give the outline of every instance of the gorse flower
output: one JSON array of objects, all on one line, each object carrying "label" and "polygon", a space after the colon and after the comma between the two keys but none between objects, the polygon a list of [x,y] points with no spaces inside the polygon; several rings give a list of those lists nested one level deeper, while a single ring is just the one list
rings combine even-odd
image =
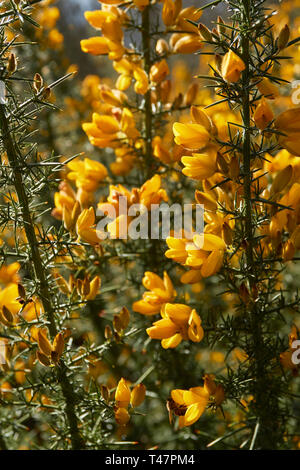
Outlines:
[{"label": "gorse flower", "polygon": [[192,425],[201,417],[210,402],[216,406],[220,406],[225,398],[223,385],[219,384],[217,385],[214,380],[214,376],[206,374],[204,377],[204,387],[194,387],[187,390],[176,389],[171,391],[171,400],[168,405],[171,413],[174,412],[175,415],[179,416],[179,428]]},{"label": "gorse flower", "polygon": [[300,112],[299,108],[295,108],[285,111],[278,116],[277,116],[274,122],[274,126],[280,133],[278,137],[278,141],[280,145],[294,155],[300,156],[299,147],[300,123]]},{"label": "gorse flower", "polygon": [[95,224],[95,215],[93,207],[88,208],[90,209],[84,209],[77,219],[76,226],[76,231],[78,236],[84,241],[92,245],[99,244],[99,238],[96,231]]},{"label": "gorse flower", "polygon": [[[0,119],[0,371],[0,449],[126,449],[136,445],[141,449],[167,448],[298,449],[300,440],[297,418],[300,306],[298,291],[300,236],[299,88],[298,83],[300,52],[298,2],[283,1],[277,12],[263,0],[236,0],[234,4],[219,1],[182,8],[182,0],[124,0],[102,0],[94,11],[85,11],[86,26],[93,29],[89,37],[78,40],[78,28],[68,28],[68,42],[58,28],[70,19],[67,3],[13,1],[0,3],[1,94]],[[86,56],[76,65],[68,61],[77,42]],[[202,11],[209,8],[211,12],[201,24]],[[170,423],[160,407],[166,402]],[[214,15],[216,4],[224,17]]]},{"label": "gorse flower", "polygon": [[132,409],[141,405],[145,398],[146,389],[144,385],[141,383],[135,386],[130,391],[130,386],[124,378],[121,378],[117,386],[115,393],[115,401],[116,405],[115,410],[115,418],[116,422],[120,425],[126,425],[130,419],[130,415],[128,411],[129,403]]},{"label": "gorse flower", "polygon": [[230,83],[234,83],[238,81],[241,76],[241,72],[246,68],[244,61],[234,52],[230,49],[224,56],[222,62],[221,70],[221,74],[226,81]]},{"label": "gorse flower", "polygon": [[151,272],[145,272],[144,276],[142,281],[144,286],[147,290],[143,295],[142,300],[137,301],[132,305],[133,310],[144,315],[149,315],[158,314],[165,303],[171,302],[175,299],[176,295],[176,291],[175,291],[171,280],[166,272],[164,272],[163,279],[156,274]]},{"label": "gorse flower", "polygon": [[189,340],[195,342],[199,342],[203,339],[204,333],[201,323],[201,319],[195,310],[186,305],[180,304],[174,304],[166,303],[161,310],[161,315],[162,319],[152,323],[154,325],[146,330],[151,339],[157,339],[161,340],[161,344],[164,349],[173,348],[177,347],[181,342],[183,340]]},{"label": "gorse flower", "polygon": [[224,253],[226,249],[226,245],[222,238],[212,234],[206,233],[203,235],[195,234],[192,241],[181,239],[177,239],[173,237],[168,237],[166,241],[170,249],[165,252],[166,258],[171,258],[180,263],[193,269],[193,270],[184,274],[181,278],[181,282],[186,283],[192,283],[197,282],[204,277],[208,277],[217,272],[221,268],[223,261]]},{"label": "gorse flower", "polygon": [[39,348],[37,352],[37,358],[42,365],[47,366],[51,365],[51,363],[56,364],[58,363],[63,353],[64,349],[64,344],[65,346],[63,335],[62,333],[58,333],[55,337],[52,344],[50,342],[46,334],[43,330],[39,329],[37,335],[37,340]]},{"label": "gorse flower", "polygon": [[100,182],[107,176],[107,172],[106,167],[102,164],[96,161],[86,158],[85,157],[84,161],[73,161],[67,164],[68,168],[70,171],[67,176],[70,181],[75,181],[76,187],[82,189],[87,192],[92,192],[96,190]]}]

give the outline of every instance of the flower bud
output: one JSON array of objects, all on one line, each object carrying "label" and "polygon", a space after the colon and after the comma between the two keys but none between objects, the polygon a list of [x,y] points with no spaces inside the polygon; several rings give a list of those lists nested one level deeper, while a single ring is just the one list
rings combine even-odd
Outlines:
[{"label": "flower bud", "polygon": [[107,340],[111,339],[113,334],[110,326],[108,325],[106,325],[104,331],[104,335],[106,339]]},{"label": "flower bud", "polygon": [[262,97],[258,105],[255,110],[254,115],[253,113],[253,118],[257,127],[262,130],[264,130],[274,118],[274,115],[271,108],[270,107],[264,97]]},{"label": "flower bud", "polygon": [[226,245],[230,245],[232,244],[233,236],[233,231],[227,222],[224,222],[222,229],[222,237],[224,240]]},{"label": "flower bud", "polygon": [[18,283],[18,294],[21,299],[25,300],[26,298],[26,294],[24,286],[22,284]]},{"label": "flower bud", "polygon": [[211,32],[204,24],[200,23],[199,22],[198,29],[199,33],[202,39],[206,41],[211,42],[212,40],[212,36]]},{"label": "flower bud", "polygon": [[10,311],[5,305],[3,305],[0,317],[0,320],[7,326],[9,326],[13,324],[14,320],[13,314]]},{"label": "flower bud", "polygon": [[286,24],[281,30],[278,37],[277,42],[278,47],[279,51],[283,50],[289,42],[290,32],[289,26]]},{"label": "flower bud", "polygon": [[216,211],[218,206],[217,202],[210,194],[196,190],[195,195],[196,202],[199,204],[203,204],[205,209],[205,210],[212,211]]},{"label": "flower bud", "polygon": [[115,332],[120,333],[123,331],[122,323],[118,315],[114,315],[113,320],[113,327],[115,331]]},{"label": "flower bud", "polygon": [[17,62],[16,57],[14,53],[11,53],[8,60],[7,66],[7,70],[10,75],[14,73],[17,69]]},{"label": "flower bud", "polygon": [[250,297],[249,291],[245,283],[243,282],[240,287],[239,290],[239,294],[241,298],[245,304],[248,304]]},{"label": "flower bud", "polygon": [[38,73],[36,73],[33,80],[33,87],[37,94],[38,94],[43,86],[44,82],[42,76]]},{"label": "flower bud", "polygon": [[292,165],[289,165],[286,167],[277,174],[273,182],[270,190],[270,194],[271,196],[275,194],[279,193],[284,190],[285,187],[290,183],[293,173],[293,169]]},{"label": "flower bud", "polygon": [[102,397],[106,402],[109,401],[109,392],[108,387],[102,384],[100,387],[100,389]]},{"label": "flower bud", "polygon": [[40,330],[38,330],[38,333],[37,340],[39,348],[42,353],[43,354],[47,356],[51,356],[52,348],[51,344],[48,339],[44,331]]},{"label": "flower bud", "polygon": [[121,322],[123,330],[124,329],[126,329],[129,323],[130,319],[130,314],[127,308],[125,307],[124,306],[119,314],[119,318]]},{"label": "flower bud", "polygon": [[131,397],[131,392],[126,380],[123,378],[121,378],[117,386],[115,394],[115,400],[118,407],[122,407],[125,408],[129,405]]},{"label": "flower bud", "polygon": [[240,172],[239,163],[238,159],[235,155],[234,157],[232,157],[230,162],[229,165],[229,172],[230,176],[233,180],[237,180],[238,177]]},{"label": "flower bud", "polygon": [[290,240],[289,240],[284,244],[282,252],[283,259],[285,262],[290,260],[293,259],[293,258],[295,254],[295,247],[292,241]]},{"label": "flower bud", "polygon": [[185,106],[189,106],[192,105],[192,104],[196,98],[198,91],[199,88],[197,83],[193,82],[195,83],[190,84],[190,85],[187,90],[187,92],[185,93],[183,101]]},{"label": "flower bud", "polygon": [[222,61],[221,74],[224,79],[225,80],[230,83],[234,83],[239,81],[242,71],[245,70],[245,64],[241,58],[231,50],[225,54]]},{"label": "flower bud", "polygon": [[163,39],[160,38],[157,42],[156,45],[156,50],[157,54],[162,55],[168,54],[170,52],[168,43]]},{"label": "flower bud", "polygon": [[43,365],[47,367],[51,365],[51,362],[48,356],[45,355],[39,351],[37,351],[37,358],[39,362]]},{"label": "flower bud", "polygon": [[225,176],[229,174],[229,168],[228,164],[225,159],[221,153],[218,153],[217,156],[217,166],[218,168]]}]

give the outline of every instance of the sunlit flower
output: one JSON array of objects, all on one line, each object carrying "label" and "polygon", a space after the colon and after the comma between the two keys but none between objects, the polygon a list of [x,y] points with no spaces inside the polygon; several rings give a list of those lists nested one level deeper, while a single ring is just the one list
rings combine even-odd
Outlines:
[{"label": "sunlit flower", "polygon": [[142,283],[147,290],[143,295],[143,299],[133,303],[133,310],[142,314],[147,315],[151,315],[159,313],[163,305],[168,302],[172,302],[176,296],[176,292],[173,287],[171,280],[165,271],[163,279],[156,274],[151,272],[145,272]]},{"label": "sunlit flower", "polygon": [[199,342],[203,339],[204,333],[199,315],[192,309],[188,306],[183,304],[174,304],[166,303],[161,310],[162,319],[153,323],[153,326],[146,330],[148,335],[153,339],[157,339],[161,340],[161,344],[164,349],[173,348],[177,347],[180,344],[182,340],[190,340],[194,342]]},{"label": "sunlit flower", "polygon": [[204,387],[194,387],[187,390],[176,389],[171,391],[171,402],[169,402],[169,407],[170,413],[173,413],[179,417],[179,427],[189,426],[197,422],[206,409],[209,403],[213,404],[216,406],[220,406],[225,397],[223,386],[220,384],[217,385],[214,380],[214,376],[206,374],[204,377]]},{"label": "sunlit flower", "polygon": [[246,68],[245,64],[241,58],[231,50],[226,53],[222,60],[221,73],[223,77],[227,82],[234,83],[240,79],[241,73]]}]

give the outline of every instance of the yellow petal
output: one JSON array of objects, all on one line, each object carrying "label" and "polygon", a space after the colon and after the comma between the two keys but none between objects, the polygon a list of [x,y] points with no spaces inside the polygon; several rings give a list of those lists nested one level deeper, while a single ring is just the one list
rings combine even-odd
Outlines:
[{"label": "yellow petal", "polygon": [[181,334],[177,333],[169,338],[163,339],[161,342],[162,347],[165,349],[171,348],[175,348],[181,343],[182,339],[182,338]]},{"label": "yellow petal", "polygon": [[185,418],[184,423],[185,421],[185,426],[189,426],[195,423],[201,416],[205,410],[207,403],[207,401],[203,400],[203,401],[196,403],[193,404],[189,406],[185,414]]}]

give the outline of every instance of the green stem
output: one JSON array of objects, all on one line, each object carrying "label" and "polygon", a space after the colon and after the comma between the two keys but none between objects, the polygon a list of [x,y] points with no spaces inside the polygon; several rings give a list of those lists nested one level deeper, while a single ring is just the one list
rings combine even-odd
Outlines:
[{"label": "green stem", "polygon": [[[151,171],[152,161],[152,126],[153,122],[151,98],[151,91],[150,89],[146,92],[145,96],[144,115],[145,115],[144,124],[145,139],[146,145],[146,173],[148,179]],[[150,5],[145,7],[142,13],[142,43],[144,58],[144,67],[146,72],[149,80],[150,69],[152,64],[151,61],[151,46],[150,23]]]},{"label": "green stem", "polygon": [[[268,366],[268,350],[264,340],[262,314],[254,301],[245,306],[245,311],[248,311],[251,330],[251,340],[250,338],[252,356],[250,360],[253,368],[253,381],[254,409],[257,416],[257,428],[255,431],[255,441],[252,442],[252,448],[267,449],[275,449],[278,444],[278,434],[275,430],[279,427],[276,421],[276,410],[278,413],[278,401],[274,392],[273,381]],[[243,100],[242,107],[244,131],[243,144],[243,162],[244,176],[243,187],[245,208],[244,229],[246,241],[246,250],[247,276],[250,289],[259,283],[259,276],[257,272],[257,264],[255,260],[255,241],[254,234],[255,230],[253,217],[255,208],[252,205],[251,191],[253,180],[253,174],[251,170],[251,122],[250,115],[251,111],[250,100],[250,94],[251,80],[249,67],[250,59],[250,50],[249,29],[251,25],[250,10],[251,4],[251,0],[243,0],[244,30],[242,40],[242,56],[246,67],[243,73]]]},{"label": "green stem", "polygon": [[[51,295],[48,284],[46,272],[41,256],[33,222],[30,211],[28,198],[23,181],[22,164],[24,168],[24,162],[20,152],[12,137],[5,111],[5,105],[0,105],[0,122],[3,142],[7,153],[7,157],[13,170],[14,185],[18,198],[21,209],[23,223],[27,239],[30,249],[35,278],[38,287],[37,291],[45,312],[49,325],[49,331],[52,338],[58,333],[55,321],[55,315],[51,300]],[[75,395],[72,384],[69,381],[67,375],[67,368],[62,360],[58,374],[63,395],[65,399],[66,405],[65,409],[69,424],[72,444],[72,449],[82,449],[84,445],[78,429],[78,422],[74,405]]]}]

